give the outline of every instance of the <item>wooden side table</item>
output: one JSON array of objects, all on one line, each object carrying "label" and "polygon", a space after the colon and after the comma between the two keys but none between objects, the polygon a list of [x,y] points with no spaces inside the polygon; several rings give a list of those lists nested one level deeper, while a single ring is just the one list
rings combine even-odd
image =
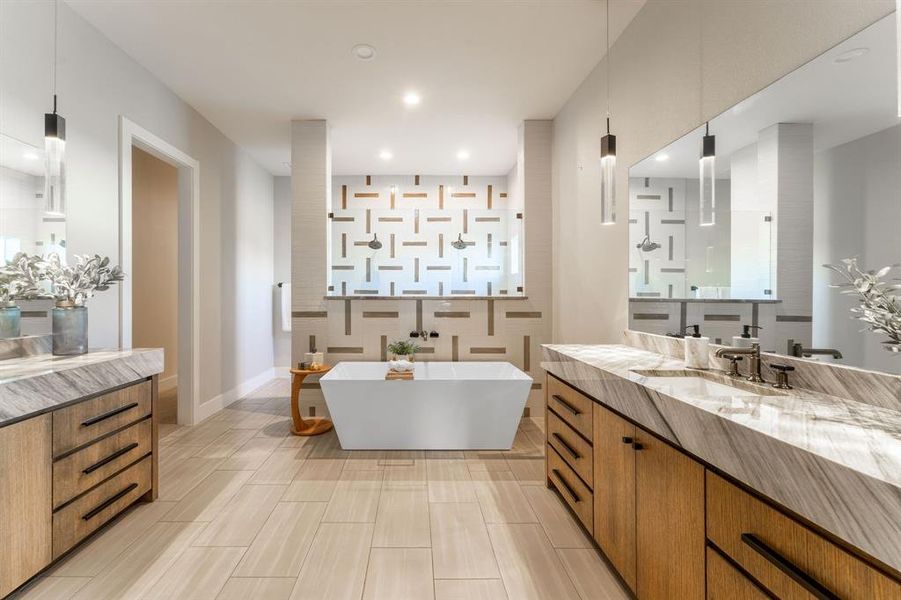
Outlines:
[{"label": "wooden side table", "polygon": [[293,422],[292,433],[299,436],[313,436],[322,434],[332,429],[333,425],[332,421],[323,417],[312,417],[306,420],[302,418],[300,409],[299,400],[302,384],[305,378],[310,375],[319,375],[327,373],[332,367],[324,366],[317,370],[295,369],[291,369],[292,377],[291,410]]}]

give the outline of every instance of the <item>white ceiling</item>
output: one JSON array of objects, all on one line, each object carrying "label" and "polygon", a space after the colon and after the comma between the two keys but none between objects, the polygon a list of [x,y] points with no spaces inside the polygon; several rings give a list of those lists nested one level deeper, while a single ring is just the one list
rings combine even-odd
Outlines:
[{"label": "white ceiling", "polygon": [[[756,142],[760,131],[776,123],[813,123],[814,151],[819,152],[874,133],[901,123],[897,113],[897,69],[895,15],[891,14],[853,36],[759,92],[719,115],[710,122],[710,133],[716,135],[718,176],[728,177],[730,162],[728,158],[733,152]],[[700,144],[704,131],[702,126],[630,168],[630,177],[698,177]],[[866,53],[846,62],[836,62],[836,58],[849,51],[863,48],[869,49]],[[661,162],[654,159],[662,154],[670,158]]]},{"label": "white ceiling", "polygon": [[[432,173],[506,174],[515,162],[517,125],[525,118],[552,118],[604,54],[605,4],[602,0],[333,0],[329,1],[161,0],[66,0],[73,8],[275,174],[289,174],[291,119],[324,118],[330,121],[334,174]],[[644,4],[645,0],[611,0],[611,36],[614,40]],[[373,45],[377,53],[374,59],[364,63],[350,53],[359,42]],[[405,108],[401,97],[410,89],[421,93],[423,103],[415,109]],[[461,163],[456,156],[460,148],[470,151],[470,160]],[[394,153],[391,162],[377,158],[383,148]]]}]

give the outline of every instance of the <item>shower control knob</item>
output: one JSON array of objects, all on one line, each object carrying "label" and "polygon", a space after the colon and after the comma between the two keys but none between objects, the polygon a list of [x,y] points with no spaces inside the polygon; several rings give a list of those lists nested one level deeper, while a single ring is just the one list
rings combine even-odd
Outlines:
[{"label": "shower control knob", "polygon": [[429,333],[429,337],[432,338],[437,338],[439,337],[439,333],[436,331],[432,331]]},{"label": "shower control knob", "polygon": [[419,338],[420,336],[420,332],[416,331],[412,331],[411,333],[410,331],[410,337],[413,338]]}]

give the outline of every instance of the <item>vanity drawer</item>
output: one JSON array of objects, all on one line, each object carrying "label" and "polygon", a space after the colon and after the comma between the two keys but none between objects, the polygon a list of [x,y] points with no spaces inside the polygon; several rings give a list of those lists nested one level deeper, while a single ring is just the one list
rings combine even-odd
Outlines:
[{"label": "vanity drawer", "polygon": [[593,488],[593,453],[592,446],[571,427],[553,412],[548,410],[547,421],[547,439],[549,444],[554,447],[567,464],[575,471],[588,486]]},{"label": "vanity drawer", "polygon": [[58,461],[53,464],[53,506],[58,507],[72,498],[96,485],[114,473],[151,452],[152,435],[152,425],[150,419],[144,419],[126,429],[101,440]]},{"label": "vanity drawer", "polygon": [[151,488],[151,457],[148,456],[139,462],[53,514],[53,556],[54,560],[133,503]]},{"label": "vanity drawer", "polygon": [[707,570],[706,574],[707,588],[706,600],[768,600],[769,596],[753,582],[731,564],[716,551],[707,547]]},{"label": "vanity drawer", "polygon": [[591,399],[549,375],[547,381],[547,405],[558,415],[575,429],[587,438],[592,438],[593,421],[592,412],[594,403]]},{"label": "vanity drawer", "polygon": [[[901,598],[901,585],[803,525],[722,478],[707,471],[707,537],[722,550],[777,596],[786,600],[822,597],[836,597],[849,600]],[[797,580],[805,580],[804,585]]]},{"label": "vanity drawer", "polygon": [[549,445],[547,449],[547,476],[570,507],[576,514],[588,532],[593,533],[593,495],[591,490],[584,484],[570,467],[564,461],[553,447]]},{"label": "vanity drawer", "polygon": [[99,437],[140,419],[151,413],[151,382],[147,380],[73,405],[53,412],[53,455],[58,456],[90,442]]}]

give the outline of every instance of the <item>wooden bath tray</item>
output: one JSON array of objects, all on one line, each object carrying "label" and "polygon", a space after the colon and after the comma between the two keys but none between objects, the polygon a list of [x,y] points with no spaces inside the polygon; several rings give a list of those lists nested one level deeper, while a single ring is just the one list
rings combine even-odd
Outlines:
[{"label": "wooden bath tray", "polygon": [[412,380],[414,379],[413,375],[415,374],[411,371],[405,372],[395,372],[390,370],[386,373],[385,378],[387,380]]}]

